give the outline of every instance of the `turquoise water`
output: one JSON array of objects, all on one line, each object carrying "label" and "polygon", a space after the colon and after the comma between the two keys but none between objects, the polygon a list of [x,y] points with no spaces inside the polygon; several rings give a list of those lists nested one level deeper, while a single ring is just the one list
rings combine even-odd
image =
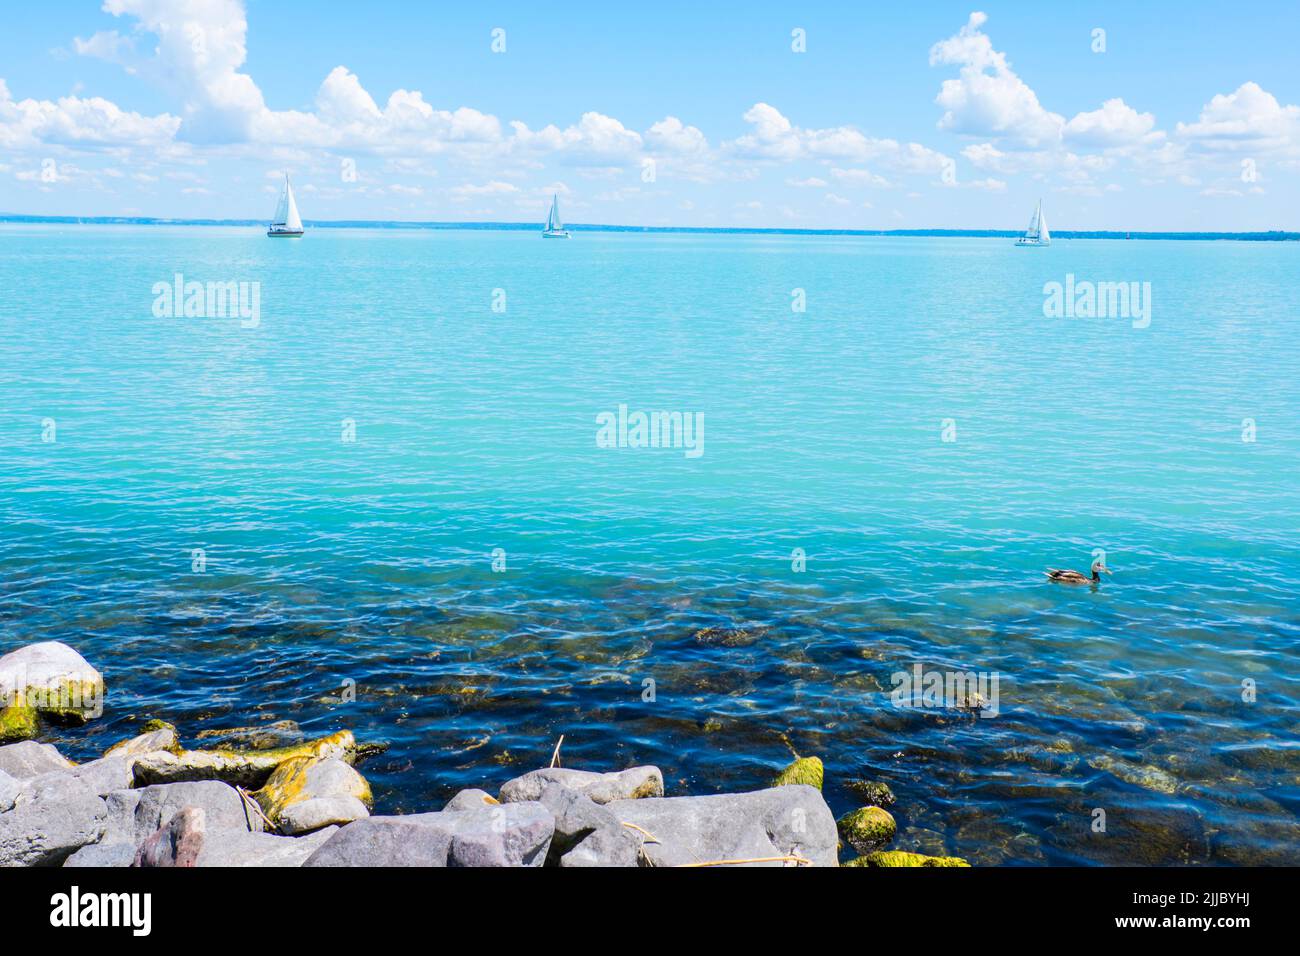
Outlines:
[{"label": "turquoise water", "polygon": [[[826,796],[837,814],[856,806],[848,779],[886,780],[898,795],[899,847],[960,854],[979,864],[1300,863],[1300,609],[1298,244],[1078,240],[1018,251],[1007,240],[585,233],[557,243],[527,233],[315,230],[301,242],[267,240],[257,228],[6,226],[0,232],[0,651],[41,638],[68,641],[105,672],[110,690],[103,719],[50,737],[82,757],[161,715],[192,742],[201,730],[292,718],[311,735],[347,727],[390,748],[364,765],[382,812],[429,808],[465,785],[492,787],[548,760],[561,733],[565,766],[661,765],[672,794],[760,787],[795,751],[827,762]],[[915,666],[997,674],[998,716],[891,704],[892,674]],[[1043,283],[1076,279],[1151,282],[1152,320],[1044,318]],[[596,416],[620,406],[703,414],[703,455],[672,448],[598,448]],[[260,321],[154,316],[154,285],[180,272],[189,280],[260,282]],[[1094,590],[1046,584],[1045,566],[1086,568],[1098,547],[1115,573]],[[792,289],[805,289],[807,312],[792,312]]]}]

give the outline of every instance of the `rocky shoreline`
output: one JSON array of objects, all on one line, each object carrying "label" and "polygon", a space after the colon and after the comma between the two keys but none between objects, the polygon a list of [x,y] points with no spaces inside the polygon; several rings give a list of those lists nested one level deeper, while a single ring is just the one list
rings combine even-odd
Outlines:
[{"label": "rocky shoreline", "polygon": [[[185,749],[172,725],[151,720],[141,734],[115,744],[98,759],[75,765],[51,745],[35,742],[43,719],[77,722],[92,719],[102,710],[103,676],[66,644],[48,642],[23,647],[0,660],[0,866],[138,867],[283,866],[502,866],[611,867],[808,866],[967,866],[965,860],[887,850],[897,828],[888,808],[894,796],[882,782],[860,787],[863,806],[836,819],[820,793],[825,769],[817,757],[798,757],[764,789],[736,794],[667,797],[660,769],[648,766],[601,772],[550,766],[507,780],[495,795],[474,788],[460,791],[438,811],[375,817],[370,785],[354,765],[376,749],[357,742],[349,730],[285,746]],[[858,856],[840,864],[841,851]]]}]

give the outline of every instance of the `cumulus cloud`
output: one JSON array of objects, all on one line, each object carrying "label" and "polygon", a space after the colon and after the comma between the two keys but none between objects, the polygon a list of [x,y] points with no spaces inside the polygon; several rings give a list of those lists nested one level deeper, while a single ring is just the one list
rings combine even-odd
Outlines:
[{"label": "cumulus cloud", "polygon": [[1300,105],[1281,106],[1275,97],[1253,82],[1246,82],[1231,94],[1216,95],[1203,108],[1197,121],[1189,124],[1177,123],[1177,135],[1203,150],[1231,152],[1245,150],[1267,151],[1300,146]]},{"label": "cumulus cloud", "polygon": [[1064,137],[1068,141],[1087,146],[1103,147],[1120,146],[1136,143],[1161,134],[1153,133],[1156,121],[1153,114],[1139,112],[1125,103],[1122,98],[1113,98],[1106,101],[1099,110],[1079,113],[1064,126]]},{"label": "cumulus cloud", "polygon": [[4,80],[0,78],[0,146],[15,150],[33,147],[41,143],[70,146],[94,147],[159,144],[171,140],[180,124],[180,118],[168,114],[151,117],[123,110],[110,101],[98,97],[84,98],[69,96],[54,101],[29,99],[14,101]]},{"label": "cumulus cloud", "polygon": [[935,102],[944,110],[938,128],[961,134],[1005,138],[1029,146],[1037,146],[1059,142],[1065,124],[1064,117],[1043,108],[1035,92],[1013,71],[1006,55],[994,49],[991,40],[980,29],[987,20],[986,14],[975,11],[957,34],[931,46],[929,61],[931,65],[954,65],[959,67],[959,78],[944,81]]}]

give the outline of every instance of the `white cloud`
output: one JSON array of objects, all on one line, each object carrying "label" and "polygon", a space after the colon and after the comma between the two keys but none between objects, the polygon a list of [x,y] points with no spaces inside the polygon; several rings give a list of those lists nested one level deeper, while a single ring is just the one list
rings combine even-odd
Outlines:
[{"label": "white cloud", "polygon": [[1153,135],[1156,120],[1153,114],[1139,112],[1125,103],[1122,98],[1113,98],[1106,101],[1099,110],[1079,113],[1064,126],[1064,139],[1086,146],[1105,147],[1126,145],[1140,142]]},{"label": "white cloud", "polygon": [[1178,136],[1189,141],[1199,149],[1213,151],[1269,151],[1300,146],[1300,105],[1281,106],[1275,97],[1253,82],[1246,82],[1231,94],[1216,95],[1203,108],[1197,121],[1189,124],[1178,123],[1176,129]]},{"label": "white cloud", "polygon": [[0,146],[10,149],[30,148],[40,144],[94,147],[129,145],[148,145],[168,142],[175,134],[181,119],[168,114],[151,117],[122,110],[112,102],[98,97],[84,98],[69,96],[54,101],[29,99],[14,101],[4,80],[0,78]]},{"label": "white cloud", "polygon": [[705,153],[708,149],[707,139],[697,127],[685,125],[677,117],[669,116],[651,126],[645,136],[646,145],[653,151],[669,153],[692,154]]},{"label": "white cloud", "polygon": [[990,38],[979,29],[988,19],[983,12],[973,12],[958,34],[934,44],[930,52],[930,65],[959,65],[959,78],[944,81],[935,102],[945,111],[938,128],[961,134],[1003,138],[1029,146],[1038,146],[1059,142],[1064,124],[1064,118],[1043,108],[1034,92],[1011,68],[1005,54],[994,50]]}]

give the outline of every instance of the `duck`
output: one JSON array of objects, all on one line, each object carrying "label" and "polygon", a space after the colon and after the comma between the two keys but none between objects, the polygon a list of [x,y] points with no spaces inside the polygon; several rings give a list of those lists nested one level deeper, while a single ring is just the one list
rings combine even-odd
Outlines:
[{"label": "duck", "polygon": [[1102,573],[1113,574],[1105,565],[1103,559],[1099,557],[1092,562],[1091,569],[1091,577],[1074,570],[1049,569],[1045,572],[1049,580],[1053,582],[1072,585],[1094,584],[1100,582]]}]

